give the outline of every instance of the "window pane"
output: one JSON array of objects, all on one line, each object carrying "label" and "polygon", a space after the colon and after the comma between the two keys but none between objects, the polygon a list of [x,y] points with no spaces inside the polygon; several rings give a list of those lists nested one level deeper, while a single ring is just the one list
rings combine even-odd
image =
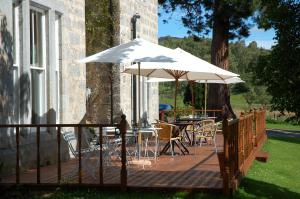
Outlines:
[{"label": "window pane", "polygon": [[45,86],[44,77],[44,71],[36,70],[32,69],[31,72],[31,82],[32,102],[32,124],[37,124],[42,122],[44,117],[45,107],[45,99],[44,90]]},{"label": "window pane", "polygon": [[43,53],[42,42],[42,13],[36,12],[38,11],[31,10],[30,13],[30,63],[32,66],[39,67],[43,67],[42,58]]},{"label": "window pane", "polygon": [[13,62],[14,65],[18,65],[19,61],[18,58],[19,60],[19,4],[18,6],[15,2],[13,5]]}]

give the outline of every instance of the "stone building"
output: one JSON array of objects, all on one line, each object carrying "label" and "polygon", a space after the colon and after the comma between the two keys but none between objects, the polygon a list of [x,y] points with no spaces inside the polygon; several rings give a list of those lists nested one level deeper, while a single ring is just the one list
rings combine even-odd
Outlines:
[{"label": "stone building", "polygon": [[[78,64],[76,60],[85,56],[85,0],[46,0],[0,0],[0,96],[0,124],[79,123],[85,115],[86,109],[85,105],[86,99],[86,68],[84,64]],[[4,163],[3,171],[12,171],[15,167],[15,130],[2,128],[0,132],[0,162]],[[22,128],[20,139],[21,158],[20,162],[21,168],[31,168],[36,161],[36,129]],[[41,165],[53,164],[56,160],[56,133],[41,127],[41,150]],[[68,158],[67,147],[62,148],[62,159]]]},{"label": "stone building", "polygon": [[[113,4],[113,11],[110,18],[104,15],[98,19],[106,19],[100,24],[107,30],[106,34],[100,34],[104,32],[99,32],[95,35],[102,36],[97,43],[94,39],[92,43],[89,37],[90,33],[87,31],[87,49],[94,45],[96,45],[87,51],[87,55],[93,54],[108,48],[111,46],[115,46],[132,40],[134,36],[145,39],[154,43],[158,43],[158,4],[157,0],[104,0],[100,6],[103,13],[110,9],[111,4]],[[124,65],[113,65],[87,64],[87,85],[91,90],[91,99],[88,104],[87,109],[92,122],[111,122],[111,116],[110,112],[111,108],[111,94],[113,95],[112,100],[113,108],[114,122],[117,122],[121,112],[126,114],[128,122],[133,121],[134,99],[134,81],[134,77],[129,74],[123,74]],[[158,91],[158,83],[146,83],[147,78],[141,77],[141,88],[140,92],[141,96],[141,116],[147,117],[148,121],[153,121],[158,118],[158,108],[159,104]],[[104,23],[111,19],[111,27]],[[111,79],[109,72],[113,67],[113,74]],[[134,28],[133,20],[136,20],[136,27]],[[110,78],[112,81],[112,92],[111,91]],[[87,23],[92,20],[87,17]],[[136,90],[136,99],[139,94]],[[136,34],[133,33],[136,28]],[[87,14],[90,11],[86,10]],[[112,36],[115,38],[110,38]],[[137,100],[137,105],[139,104]]]}]

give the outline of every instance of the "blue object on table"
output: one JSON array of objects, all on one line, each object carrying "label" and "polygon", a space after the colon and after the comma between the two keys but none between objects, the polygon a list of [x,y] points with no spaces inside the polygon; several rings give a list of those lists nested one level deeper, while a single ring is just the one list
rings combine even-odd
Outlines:
[{"label": "blue object on table", "polygon": [[169,104],[159,104],[159,111],[165,110],[169,110],[173,109],[173,106]]}]

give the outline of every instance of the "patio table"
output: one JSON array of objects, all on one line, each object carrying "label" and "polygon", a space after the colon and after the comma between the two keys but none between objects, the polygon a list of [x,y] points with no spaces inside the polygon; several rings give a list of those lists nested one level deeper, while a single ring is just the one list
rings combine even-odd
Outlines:
[{"label": "patio table", "polygon": [[[138,159],[139,161],[141,157],[141,150],[142,140],[142,136],[147,136],[145,135],[155,136],[156,142],[157,144],[157,131],[162,128],[150,127],[148,128],[143,128],[131,129],[127,130],[127,133],[132,133],[133,135],[133,136],[137,137],[137,145],[136,147]],[[157,147],[156,145],[154,154],[156,159],[157,151]]]},{"label": "patio table", "polygon": [[192,136],[193,134],[192,140],[189,136],[187,130],[187,126],[190,125],[194,125],[195,122],[199,122],[206,119],[216,119],[216,117],[199,117],[191,118],[187,117],[183,117],[177,120],[173,124],[177,126],[179,126],[180,131],[185,131],[182,133],[185,133],[186,137],[187,137],[189,142],[191,146],[193,146],[195,142],[195,136],[193,131]]}]

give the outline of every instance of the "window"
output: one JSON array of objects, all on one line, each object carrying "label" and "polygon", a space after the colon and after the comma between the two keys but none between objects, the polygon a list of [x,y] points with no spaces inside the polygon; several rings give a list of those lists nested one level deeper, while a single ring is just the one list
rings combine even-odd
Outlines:
[{"label": "window", "polygon": [[62,61],[61,54],[61,16],[57,15],[56,14],[55,21],[55,62],[55,84],[56,82],[55,88],[56,94],[55,92],[56,98],[56,123],[60,123],[60,114],[61,110],[60,105],[60,77],[61,59]]},{"label": "window", "polygon": [[46,73],[46,69],[45,71],[46,65],[46,16],[44,11],[35,8],[31,8],[30,13],[30,56],[31,78],[31,94],[32,114],[32,118],[31,120],[32,124],[46,123]]},{"label": "window", "polygon": [[19,81],[19,76],[20,56],[20,28],[19,13],[20,7],[18,3],[13,3],[13,51],[13,84],[14,88],[13,99],[14,104],[13,111],[13,123],[19,123],[19,91],[18,87]]}]

